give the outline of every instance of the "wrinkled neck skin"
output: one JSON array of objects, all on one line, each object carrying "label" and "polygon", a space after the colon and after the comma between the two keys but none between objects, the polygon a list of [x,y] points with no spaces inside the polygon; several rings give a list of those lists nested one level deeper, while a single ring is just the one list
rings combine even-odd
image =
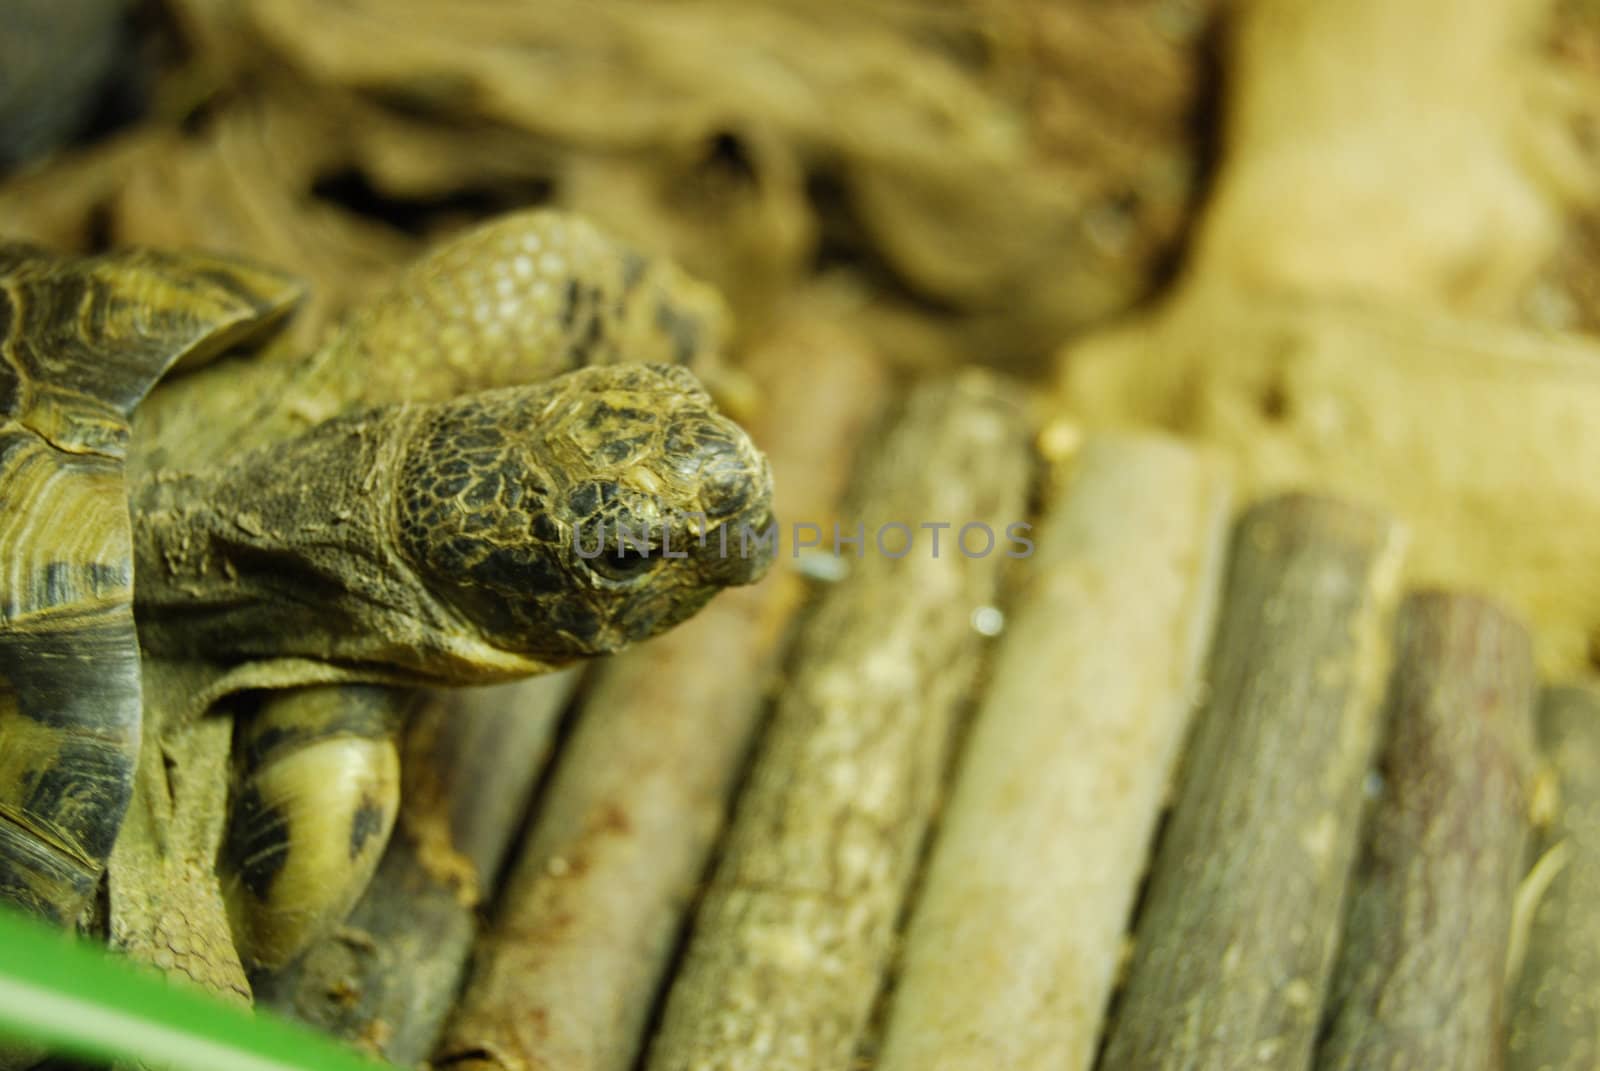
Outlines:
[{"label": "wrinkled neck skin", "polygon": [[140,641],[151,653],[167,657],[200,657],[225,661],[300,658],[334,667],[329,677],[383,682],[474,683],[524,676],[555,668],[547,662],[491,646],[419,580],[394,543],[391,519],[404,446],[426,415],[421,407],[395,406],[338,417],[295,439],[251,452],[224,466],[197,472],[156,474],[132,490]]}]

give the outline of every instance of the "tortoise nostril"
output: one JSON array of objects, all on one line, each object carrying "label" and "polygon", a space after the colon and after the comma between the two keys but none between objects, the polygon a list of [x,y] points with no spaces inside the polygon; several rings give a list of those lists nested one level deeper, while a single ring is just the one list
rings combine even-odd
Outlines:
[{"label": "tortoise nostril", "polygon": [[729,532],[725,542],[720,540],[710,544],[717,550],[706,559],[708,577],[715,583],[726,585],[745,585],[759,580],[769,569],[777,554],[776,519],[769,505],[756,516],[728,523]]},{"label": "tortoise nostril", "polygon": [[710,459],[702,468],[700,476],[701,500],[707,515],[716,518],[724,518],[748,512],[759,506],[766,491],[766,480],[762,478],[762,466],[744,452],[729,450]]}]

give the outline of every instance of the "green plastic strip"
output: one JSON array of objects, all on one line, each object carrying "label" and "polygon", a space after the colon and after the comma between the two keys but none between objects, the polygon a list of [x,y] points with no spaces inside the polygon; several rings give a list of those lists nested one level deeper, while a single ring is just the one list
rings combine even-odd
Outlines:
[{"label": "green plastic strip", "polygon": [[93,946],[8,910],[0,909],[0,1038],[42,1045],[60,1053],[93,1059],[136,1062],[173,1071],[370,1071],[381,1066],[287,1021],[225,1004],[201,991],[177,985]]}]

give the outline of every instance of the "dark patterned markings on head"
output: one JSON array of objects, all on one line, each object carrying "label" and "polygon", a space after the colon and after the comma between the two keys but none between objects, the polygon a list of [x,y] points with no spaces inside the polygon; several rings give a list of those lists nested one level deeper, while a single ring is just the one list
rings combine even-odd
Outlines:
[{"label": "dark patterned markings on head", "polygon": [[530,557],[505,548],[496,548],[469,568],[469,574],[474,581],[485,587],[508,590],[520,585],[530,596],[557,595],[567,588],[567,578],[555,563],[541,557]]},{"label": "dark patterned markings on head", "polygon": [[575,487],[569,496],[568,503],[569,509],[574,518],[580,521],[587,521],[593,518],[599,508],[604,492],[603,486],[593,482],[584,482]]},{"label": "dark patterned markings on head", "polygon": [[602,626],[601,617],[581,600],[573,599],[557,602],[551,607],[550,622],[552,626],[565,635],[576,638],[586,637],[598,633]]},{"label": "dark patterned markings on head", "polygon": [[[491,644],[555,661],[614,650],[680,620],[723,585],[753,580],[767,563],[712,562],[717,546],[701,544],[698,517],[712,501],[722,517],[765,517],[770,511],[770,478],[764,461],[745,435],[716,411],[690,372],[671,366],[618,365],[584,369],[536,387],[490,392],[440,406],[407,452],[398,495],[397,518],[401,547],[434,589],[469,617]],[[644,534],[650,546],[629,556],[578,555],[577,546],[593,547],[603,527]],[[503,431],[492,450],[477,429],[488,423]],[[666,543],[672,558],[657,553]]]}]

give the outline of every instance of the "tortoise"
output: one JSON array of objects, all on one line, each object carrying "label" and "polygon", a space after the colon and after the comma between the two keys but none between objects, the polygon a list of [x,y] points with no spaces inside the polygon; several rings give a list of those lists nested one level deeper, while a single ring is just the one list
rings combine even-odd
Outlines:
[{"label": "tortoise", "polygon": [[[771,478],[764,459],[694,377],[720,342],[721,307],[713,293],[666,262],[641,256],[574,216],[534,210],[467,231],[421,259],[314,352],[219,355],[248,341],[261,346],[302,295],[284,274],[221,256],[134,250],[77,258],[22,245],[0,246],[0,899],[67,926],[82,915],[111,857],[111,932],[123,945],[215,988],[246,992],[237,963],[204,928],[221,904],[210,864],[220,856],[232,930],[250,964],[282,963],[348,909],[369,876],[394,815],[393,730],[410,685],[479,683],[538,673],[642,640],[688,617],[722,587],[758,580],[771,561],[770,543],[713,538],[720,531],[771,526]],[[226,849],[217,847],[229,730],[204,712],[242,702],[249,707]],[[582,553],[584,528],[646,534],[598,555]]]}]

